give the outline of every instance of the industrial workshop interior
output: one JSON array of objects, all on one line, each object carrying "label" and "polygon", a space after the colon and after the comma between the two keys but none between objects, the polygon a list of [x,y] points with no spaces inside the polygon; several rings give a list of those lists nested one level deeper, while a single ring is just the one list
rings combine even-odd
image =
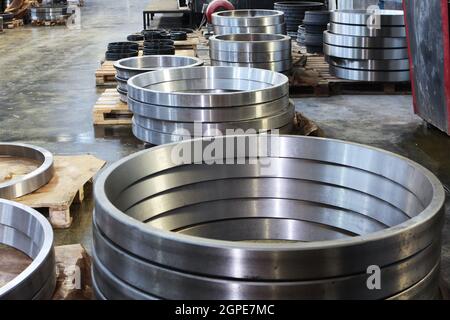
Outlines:
[{"label": "industrial workshop interior", "polygon": [[[280,301],[319,300],[450,300],[450,210],[446,199],[450,186],[450,6],[449,0],[324,0],[303,1],[235,0],[0,0],[0,300],[73,300],[96,304],[101,300],[149,300],[166,315],[158,319],[233,317],[289,318],[291,304],[279,305]],[[13,302],[0,302],[1,308]]]}]

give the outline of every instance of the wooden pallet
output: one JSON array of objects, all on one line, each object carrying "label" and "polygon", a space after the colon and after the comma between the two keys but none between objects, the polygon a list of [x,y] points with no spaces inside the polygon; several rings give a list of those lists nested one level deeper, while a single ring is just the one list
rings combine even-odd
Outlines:
[{"label": "wooden pallet", "polygon": [[[105,161],[99,159],[91,155],[78,155],[74,156],[54,156],[54,163],[55,172],[53,177],[48,184],[32,193],[13,200],[36,209],[47,216],[53,227],[59,229],[71,227],[72,219],[71,211],[73,204],[81,203],[84,198],[87,184],[92,182],[94,175],[105,165]],[[11,158],[0,159],[2,162],[7,161],[13,164],[9,168],[9,176],[16,177],[30,172],[30,164],[25,161]]]},{"label": "wooden pallet", "polygon": [[93,121],[94,125],[131,125],[132,113],[128,110],[128,105],[120,100],[120,96],[116,89],[106,89],[104,93],[100,97],[97,102],[94,106],[93,111]]},{"label": "wooden pallet", "polygon": [[56,20],[35,20],[31,21],[31,25],[34,26],[63,26],[67,25],[68,17],[69,19],[70,15],[66,15]]},{"label": "wooden pallet", "polygon": [[[117,82],[115,78],[116,74],[116,71],[114,67],[114,61],[103,61],[100,67],[95,73],[96,82],[96,86],[101,87],[107,87],[109,88],[117,86]],[[196,49],[176,49],[176,55],[184,56],[197,57]]]},{"label": "wooden pallet", "polygon": [[339,94],[408,94],[412,91],[410,82],[393,83],[383,82],[375,82],[355,81],[336,78],[329,73],[329,65],[325,60],[323,55],[308,55],[294,57],[294,66],[290,80],[290,90],[292,95],[311,96],[327,96]]},{"label": "wooden pallet", "polygon": [[[92,287],[91,260],[86,250],[79,244],[55,247],[55,254],[57,281],[55,290],[52,300],[91,300],[93,297]],[[0,287],[11,281],[22,272],[31,264],[32,260],[27,256],[21,252],[13,248],[5,246],[0,246]]]}]

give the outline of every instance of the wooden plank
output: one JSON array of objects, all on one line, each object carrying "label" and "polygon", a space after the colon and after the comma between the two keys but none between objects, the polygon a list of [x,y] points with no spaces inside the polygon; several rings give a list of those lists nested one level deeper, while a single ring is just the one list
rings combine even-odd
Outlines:
[{"label": "wooden plank", "polygon": [[90,182],[97,172],[104,166],[106,162],[91,155],[76,155],[72,156],[54,156],[54,162],[55,174],[48,184],[39,189],[35,192],[16,199],[15,201],[37,209],[48,211],[49,219],[54,228],[67,228],[71,226],[72,218],[70,208],[74,201],[82,201],[84,194],[84,187],[86,183]]},{"label": "wooden plank", "polygon": [[128,105],[120,100],[120,96],[116,89],[107,89],[100,97],[97,101],[93,108],[93,121],[94,125],[131,125],[132,113],[128,110]]}]

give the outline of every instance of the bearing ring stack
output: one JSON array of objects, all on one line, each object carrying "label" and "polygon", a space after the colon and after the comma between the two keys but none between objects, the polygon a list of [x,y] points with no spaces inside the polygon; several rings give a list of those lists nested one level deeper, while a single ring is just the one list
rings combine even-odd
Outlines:
[{"label": "bearing ring stack", "polygon": [[225,11],[217,12],[212,15],[212,22],[215,35],[238,34],[244,33],[248,34],[253,33],[284,34],[286,34],[286,25],[283,12],[272,10],[231,10],[229,11]]},{"label": "bearing ring stack", "polygon": [[68,6],[64,5],[46,5],[48,6],[33,7],[29,8],[30,12],[31,20],[34,21],[55,21],[60,19],[64,16],[67,15],[68,10]]},{"label": "bearing ring stack", "polygon": [[110,43],[109,42],[107,51],[105,54],[105,59],[108,61],[115,61],[126,58],[138,56],[139,52],[139,44],[134,42],[113,42],[115,43]]},{"label": "bearing ring stack", "polygon": [[0,300],[49,300],[53,295],[56,284],[56,265],[53,244],[53,231],[51,226],[45,217],[35,210],[21,204],[13,202],[8,200],[0,199],[0,244],[9,246],[22,252],[34,260],[25,270],[5,285],[0,287]]},{"label": "bearing ring stack", "polygon": [[280,11],[284,13],[287,32],[291,37],[296,38],[297,36],[298,27],[303,24],[304,17],[306,11],[318,10],[322,10],[324,6],[323,3],[318,2],[298,1],[285,1],[281,2],[276,2],[274,5],[274,9]]},{"label": "bearing ring stack", "polygon": [[303,26],[299,26],[299,38],[304,41],[301,43],[304,44],[308,53],[323,53],[323,34],[326,29],[329,22],[330,12],[328,11],[306,11],[305,14],[305,18],[303,22]]},{"label": "bearing ring stack", "polygon": [[140,140],[155,145],[164,144],[188,139],[194,136],[215,136],[223,134],[230,134],[229,130],[253,130],[257,132],[278,129],[285,134],[291,131],[294,112],[294,108],[289,99],[288,78],[282,74],[262,69],[235,67],[197,67],[195,68],[171,69],[138,75],[128,80],[128,106],[134,114],[133,123],[133,133]]},{"label": "bearing ring stack", "polygon": [[[379,10],[369,14],[364,10],[343,10],[331,12],[329,28],[324,34],[324,51],[326,59],[330,66],[330,73],[337,77],[352,80],[366,81],[395,82],[409,81],[410,77],[407,45],[403,14],[402,10]],[[374,21],[376,25],[367,26],[370,21]]]},{"label": "bearing ring stack", "polygon": [[[444,215],[445,191],[437,178],[426,169],[407,159],[379,149],[341,141],[298,136],[254,136],[224,136],[213,139],[198,139],[152,148],[127,157],[105,169],[96,180],[93,259],[93,273],[96,296],[101,299],[231,299],[254,300],[279,299],[434,299],[438,294],[441,237]],[[375,282],[370,279],[377,270],[380,275]]]},{"label": "bearing ring stack", "polygon": [[134,76],[142,73],[169,68],[182,68],[199,66],[203,65],[203,61],[197,58],[180,56],[154,55],[152,56],[136,57],[119,60],[114,65],[116,71],[116,79],[118,83],[117,91],[120,93],[120,99],[124,102],[128,102],[127,99],[128,92],[127,81]]},{"label": "bearing ring stack", "polygon": [[249,67],[265,69],[278,72],[285,73],[289,72],[292,66],[291,37],[283,35],[261,34],[234,34],[230,35],[221,35],[209,37],[209,43],[211,62],[212,66],[230,66]]}]

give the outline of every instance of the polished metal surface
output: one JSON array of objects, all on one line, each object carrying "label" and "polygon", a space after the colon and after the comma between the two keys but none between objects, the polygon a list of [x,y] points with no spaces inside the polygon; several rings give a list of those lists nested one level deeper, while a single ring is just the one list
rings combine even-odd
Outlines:
[{"label": "polished metal surface", "polygon": [[408,59],[408,48],[388,49],[374,49],[354,48],[335,46],[324,43],[324,54],[330,56],[340,58],[352,59],[357,60],[385,60]]},{"label": "polished metal surface", "polygon": [[[444,215],[445,192],[437,178],[426,169],[408,159],[371,147],[335,140],[295,136],[275,136],[271,138],[256,136],[224,136],[213,139],[198,139],[157,147],[134,154],[110,166],[101,173],[95,183],[94,252],[94,276],[103,296],[108,299],[368,299],[410,298],[429,296],[436,292],[435,276],[439,265],[441,233]],[[381,290],[369,290],[366,284],[368,266],[379,266],[383,276]],[[257,150],[270,150],[269,157],[256,160]],[[183,151],[183,161],[173,157]]]},{"label": "polished metal surface", "polygon": [[363,70],[349,69],[338,67],[339,66],[330,65],[330,74],[339,78],[362,81],[379,82],[406,82],[410,80],[410,70],[398,71],[379,71]]},{"label": "polished metal surface", "polygon": [[212,21],[214,32],[217,35],[252,33],[282,34],[286,34],[286,26],[283,12],[272,10],[234,10],[217,12],[212,15]]},{"label": "polished metal surface", "polygon": [[270,62],[236,62],[220,61],[211,59],[211,66],[220,66],[241,67],[245,67],[263,69],[272,71],[282,73],[288,72],[292,67],[292,60],[286,60]]},{"label": "polished metal surface", "polygon": [[202,136],[213,136],[227,134],[227,130],[245,130],[252,129],[256,132],[283,128],[285,133],[289,133],[294,115],[293,106],[289,103],[288,90],[288,78],[281,74],[267,70],[248,68],[252,66],[271,68],[281,71],[288,69],[291,64],[290,59],[273,63],[272,67],[264,63],[247,63],[244,69],[236,66],[220,67],[201,67],[178,69],[171,69],[138,75],[128,80],[128,103],[130,110],[134,113],[133,126],[133,134],[143,141],[156,145],[178,141],[188,138]]},{"label": "polished metal surface", "polygon": [[266,34],[234,34],[230,35],[224,35],[214,36],[210,38],[210,49],[211,65],[216,66],[229,66],[259,68],[279,72],[288,72],[292,66],[292,57],[291,40],[290,36]]},{"label": "polished metal surface", "polygon": [[335,34],[339,34],[351,36],[376,37],[406,37],[406,32],[405,27],[390,27],[374,28],[370,28],[365,25],[362,26],[331,23],[329,25],[329,31]]},{"label": "polished metal surface", "polygon": [[352,25],[361,25],[363,26],[379,24],[381,27],[390,26],[404,26],[404,15],[402,10],[372,10],[339,10],[331,11],[330,16],[330,21],[336,23]]},{"label": "polished metal surface", "polygon": [[142,56],[123,59],[115,62],[114,66],[117,72],[117,77],[126,80],[136,75],[147,72],[170,68],[193,67],[203,65],[203,60],[193,57],[166,55],[154,55],[152,56]]},{"label": "polished metal surface", "polygon": [[274,34],[279,34],[286,35],[286,25],[283,23],[278,25],[263,26],[247,27],[231,27],[221,26],[215,25],[213,26],[214,34],[218,35],[237,34],[259,33]]},{"label": "polished metal surface", "polygon": [[378,49],[397,48],[407,48],[407,43],[405,37],[369,37],[351,36],[336,34],[332,33],[328,31],[324,31],[324,43],[335,46],[347,47],[362,48]]},{"label": "polished metal surface", "polygon": [[199,66],[203,66],[203,60],[193,57],[169,55],[151,55],[149,56],[142,56],[123,59],[114,63],[114,67],[116,70],[116,79],[118,82],[118,91],[123,102],[127,102],[127,94],[128,90],[127,81],[134,76],[143,73],[172,68],[186,68]]},{"label": "polished metal surface", "polygon": [[364,10],[336,10],[331,13],[331,21],[328,26],[328,30],[323,32],[323,51],[325,55],[325,60],[330,64],[330,74],[340,78],[359,81],[374,82],[405,82],[410,80],[407,43],[405,33],[403,11],[393,10],[378,10],[371,12]]},{"label": "polished metal surface", "polygon": [[265,52],[284,51],[291,50],[290,38],[287,36],[279,34],[260,34],[256,33],[254,34],[239,34],[219,35],[213,36],[209,38],[209,47],[214,51],[251,52],[249,53],[258,52]]},{"label": "polished metal surface", "polygon": [[53,164],[53,155],[48,151],[42,148],[30,145],[11,143],[0,143],[0,157],[7,157],[26,158],[35,161],[38,166],[36,170],[22,176],[11,179],[4,182],[0,182],[0,198],[9,199],[17,198],[30,193],[38,189],[48,183],[53,176],[54,171]]},{"label": "polished metal surface", "polygon": [[0,288],[0,300],[39,300],[50,299],[53,294],[56,283],[56,268],[53,245],[53,230],[46,218],[36,211],[24,205],[7,200],[0,199],[0,244],[9,246],[22,252],[33,260],[31,264],[21,273],[12,280]]},{"label": "polished metal surface", "polygon": [[217,12],[212,15],[212,24],[214,25],[232,27],[246,27],[263,26],[276,25],[284,23],[284,16],[283,12],[274,10],[260,10],[256,9],[254,10],[233,10]]}]

